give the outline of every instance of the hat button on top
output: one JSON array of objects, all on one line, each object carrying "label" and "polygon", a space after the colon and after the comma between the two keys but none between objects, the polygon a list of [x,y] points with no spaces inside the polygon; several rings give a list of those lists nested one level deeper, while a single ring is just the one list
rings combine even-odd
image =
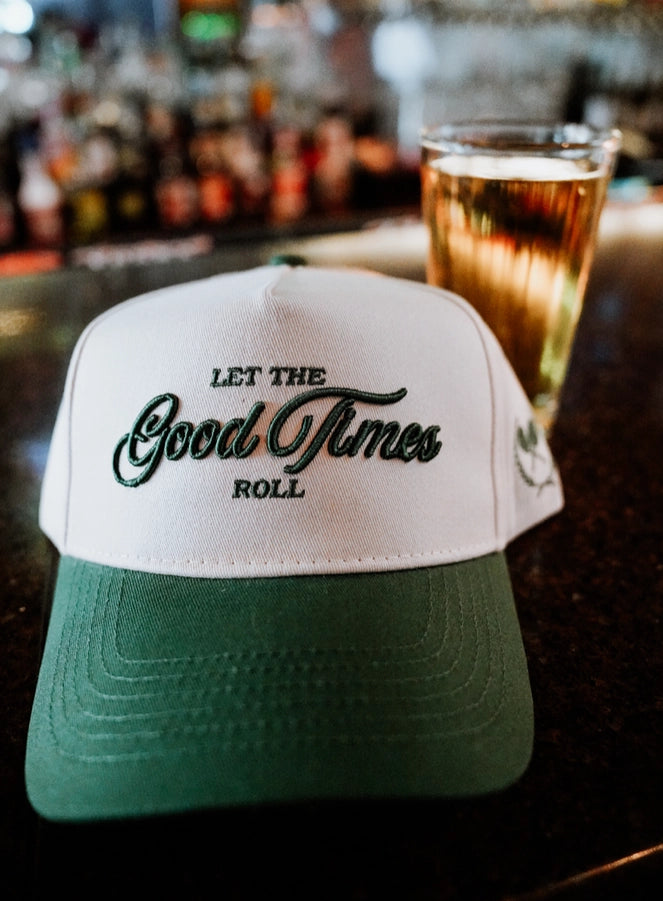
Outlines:
[{"label": "hat button on top", "polygon": [[306,258],[296,254],[290,254],[284,253],[282,254],[277,254],[271,257],[269,261],[269,265],[279,265],[302,266],[308,265]]}]

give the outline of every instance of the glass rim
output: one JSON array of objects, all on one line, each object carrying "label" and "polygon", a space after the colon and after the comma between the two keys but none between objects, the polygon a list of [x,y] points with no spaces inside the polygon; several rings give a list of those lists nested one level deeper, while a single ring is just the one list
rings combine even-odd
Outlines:
[{"label": "glass rim", "polygon": [[478,151],[485,153],[500,153],[506,151],[513,154],[538,152],[593,151],[600,149],[616,152],[622,147],[622,133],[617,127],[601,128],[584,123],[550,120],[468,119],[445,122],[422,127],[419,132],[420,144],[422,148],[444,152],[467,153]]}]

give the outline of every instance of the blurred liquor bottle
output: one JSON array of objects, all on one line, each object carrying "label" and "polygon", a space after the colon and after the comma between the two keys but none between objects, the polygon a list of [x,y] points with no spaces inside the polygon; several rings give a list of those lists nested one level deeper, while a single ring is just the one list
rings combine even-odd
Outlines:
[{"label": "blurred liquor bottle", "polygon": [[286,124],[275,129],[271,159],[272,163],[272,182],[270,198],[270,220],[275,223],[291,223],[302,219],[308,211],[309,201],[309,181],[310,175],[305,159],[301,131],[293,124]]},{"label": "blurred liquor bottle", "polygon": [[226,163],[225,146],[225,130],[219,126],[210,126],[195,133],[190,143],[189,152],[196,173],[200,215],[202,221],[211,225],[218,225],[228,222],[235,214],[235,191],[233,181]]},{"label": "blurred liquor bottle", "polygon": [[153,227],[155,223],[155,215],[152,186],[152,168],[144,126],[144,105],[140,104],[130,108],[128,102],[121,113],[115,134],[117,161],[115,176],[110,183],[110,210],[111,228],[114,233],[121,234],[143,232]]},{"label": "blurred liquor bottle", "polygon": [[244,27],[245,19],[245,3],[241,0],[178,0],[179,36],[183,52],[189,63],[196,65],[218,65],[220,61],[230,56],[236,48]]},{"label": "blurred liquor bottle", "polygon": [[30,247],[53,248],[61,246],[64,239],[63,204],[63,196],[59,186],[49,174],[39,151],[39,146],[36,132],[25,132],[19,143],[18,161],[20,176],[17,194],[17,210],[22,220],[22,234],[25,244]]},{"label": "blurred liquor bottle", "polygon": [[171,108],[163,104],[155,103],[148,108],[147,127],[150,144],[150,155],[155,174],[154,195],[159,224],[166,230],[187,230],[198,222],[200,214],[200,201],[195,172],[189,153],[192,125],[189,115],[184,110]]},{"label": "blurred liquor bottle", "polygon": [[10,192],[4,183],[0,183],[0,252],[13,246],[16,238],[16,213],[14,201]]},{"label": "blurred liquor bottle", "polygon": [[14,138],[6,122],[3,122],[3,128],[0,134],[0,252],[7,250],[19,243],[21,238],[17,220],[17,193],[20,180],[20,172],[15,151]]},{"label": "blurred liquor bottle", "polygon": [[85,136],[78,148],[77,166],[66,193],[67,235],[70,242],[76,245],[90,243],[108,236],[110,228],[110,186],[116,176],[117,160],[115,147],[111,138],[105,131],[95,129]]}]

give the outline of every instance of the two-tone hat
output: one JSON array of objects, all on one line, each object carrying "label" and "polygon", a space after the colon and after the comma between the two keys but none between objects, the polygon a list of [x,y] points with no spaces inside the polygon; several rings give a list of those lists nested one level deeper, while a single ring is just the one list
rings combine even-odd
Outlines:
[{"label": "two-tone hat", "polygon": [[504,789],[524,774],[533,748],[533,711],[526,659],[504,554],[508,541],[561,509],[563,501],[557,469],[527,400],[493,334],[461,298],[426,285],[353,269],[275,265],[174,286],[117,305],[88,325],[74,350],[52,439],[42,492],[40,523],[61,556],[29,732],[26,765],[27,792],[37,812],[55,821],[126,817],[299,799],[461,797]]}]

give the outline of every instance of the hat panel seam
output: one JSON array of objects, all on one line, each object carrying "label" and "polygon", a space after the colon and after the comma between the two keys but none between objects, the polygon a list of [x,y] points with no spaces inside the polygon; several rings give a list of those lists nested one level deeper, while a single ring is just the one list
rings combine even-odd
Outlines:
[{"label": "hat panel seam", "polygon": [[[91,337],[95,334],[111,320],[126,313],[127,309],[138,307],[146,303],[152,303],[158,298],[164,300],[196,285],[211,284],[218,275],[213,275],[187,283],[179,283],[147,291],[137,296],[129,298],[117,304],[100,314],[87,325],[79,337],[70,365],[68,395],[68,405],[69,413],[67,425],[67,484],[64,516],[63,547],[68,548],[72,496],[73,446],[73,431],[74,401],[78,392],[78,371],[83,359],[86,347]],[[270,291],[281,275],[278,267],[266,267],[259,267],[269,277],[261,292],[265,296],[271,297]],[[242,273],[229,273],[228,277],[238,276]]]},{"label": "hat panel seam", "polygon": [[[493,510],[493,523],[494,533],[497,539],[500,533],[499,522],[499,504],[497,486],[497,463],[496,458],[497,436],[496,409],[496,393],[493,369],[484,331],[487,327],[474,308],[461,296],[445,290],[445,299],[464,314],[471,323],[479,338],[486,367],[491,403],[491,430],[490,443]],[[423,284],[419,286],[426,292],[438,296],[439,289],[431,285]]]}]

